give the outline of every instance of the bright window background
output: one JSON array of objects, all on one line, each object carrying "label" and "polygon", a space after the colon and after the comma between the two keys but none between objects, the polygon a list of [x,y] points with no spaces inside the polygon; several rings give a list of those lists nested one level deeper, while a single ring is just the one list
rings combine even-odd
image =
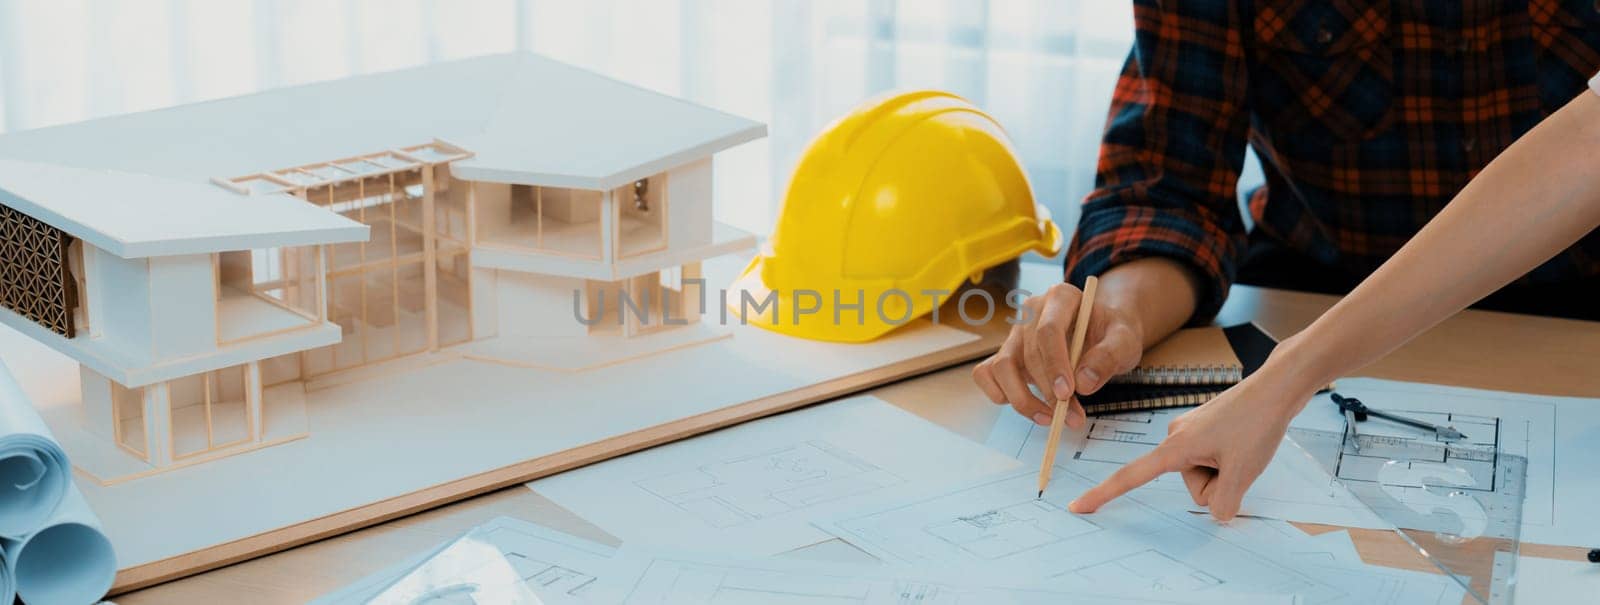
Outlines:
[{"label": "bright window background", "polygon": [[887,90],[929,87],[955,91],[990,111],[1007,127],[1029,171],[1036,194],[1068,232],[1076,220],[1078,203],[1092,186],[1096,152],[1114,80],[1132,40],[1132,13],[1128,2],[1102,0],[0,0],[0,129],[13,131],[224,97],[277,87],[517,49],[538,52],[615,78],[765,122],[770,137],[721,154],[715,171],[719,219],[761,234],[770,229],[788,176],[806,142],[829,121],[863,100]]}]

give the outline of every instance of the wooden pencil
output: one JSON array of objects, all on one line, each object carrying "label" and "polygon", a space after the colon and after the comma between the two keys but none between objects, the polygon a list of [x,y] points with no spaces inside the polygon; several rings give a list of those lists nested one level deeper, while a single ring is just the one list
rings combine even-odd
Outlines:
[{"label": "wooden pencil", "polygon": [[[1075,376],[1076,368],[1088,329],[1094,299],[1097,291],[1098,281],[1095,276],[1090,276],[1086,279],[1070,342],[1068,376]],[[1038,478],[1038,498],[1042,498],[1049,482],[1060,438],[1074,394],[1063,401],[1058,399],[1055,403],[1045,451]],[[1043,393],[1053,393],[1053,385],[1038,385]]]}]

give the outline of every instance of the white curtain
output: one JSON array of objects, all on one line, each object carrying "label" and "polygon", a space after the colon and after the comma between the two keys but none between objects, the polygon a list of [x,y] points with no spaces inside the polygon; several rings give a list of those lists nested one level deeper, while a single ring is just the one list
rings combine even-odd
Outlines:
[{"label": "white curtain", "polygon": [[716,188],[719,219],[759,233],[771,228],[789,172],[807,141],[826,123],[863,100],[885,90],[928,87],[955,91],[990,111],[1007,127],[1023,157],[1037,195],[1067,231],[1076,220],[1078,203],[1092,185],[1096,153],[1111,90],[1132,38],[1132,14],[1128,2],[1092,0],[0,0],[0,128],[18,130],[229,96],[270,88],[514,49],[530,50],[645,87],[768,123],[771,137],[719,155]]}]

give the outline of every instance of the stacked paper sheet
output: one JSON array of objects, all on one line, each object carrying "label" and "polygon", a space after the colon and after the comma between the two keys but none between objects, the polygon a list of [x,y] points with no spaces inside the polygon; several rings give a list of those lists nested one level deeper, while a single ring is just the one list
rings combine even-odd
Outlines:
[{"label": "stacked paper sheet", "polygon": [[1289,605],[1296,601],[1291,595],[1199,594],[1144,591],[1071,591],[1035,586],[986,585],[976,578],[923,573],[912,569],[873,565],[840,565],[788,558],[739,558],[626,546],[618,549],[589,542],[516,519],[500,517],[418,558],[374,575],[316,601],[312,605],[395,605],[412,603],[421,596],[451,596],[467,602],[504,605],[640,603],[669,604],[735,603],[748,604],[818,602],[841,603],[943,603],[1119,605]]},{"label": "stacked paper sheet", "polygon": [[[1380,409],[1453,425],[1467,435],[1466,444],[1526,458],[1526,499],[1522,506],[1521,541],[1528,543],[1589,548],[1600,543],[1600,517],[1593,514],[1593,503],[1600,499],[1600,485],[1590,463],[1600,452],[1600,403],[1593,399],[1542,396],[1366,378],[1340,378],[1338,391]],[[1251,487],[1242,504],[1241,514],[1302,522],[1375,529],[1391,527],[1322,472],[1327,463],[1312,460],[1287,441],[1267,468]],[[1127,462],[1154,449],[1167,433],[1167,424],[1188,409],[1171,409],[1092,417],[1084,429],[1065,432],[1056,464],[1094,479],[1104,479]],[[1048,431],[1015,414],[1002,414],[986,442],[991,447],[1030,464],[1041,459]],[[1159,508],[1173,510],[1195,507],[1179,475],[1170,473],[1132,492],[1136,497]],[[1315,397],[1292,422],[1292,428],[1343,433],[1345,417],[1325,394]],[[1405,435],[1416,430],[1382,421],[1363,423],[1363,433]]]},{"label": "stacked paper sheet", "polygon": [[28,605],[78,605],[94,603],[110,588],[117,568],[111,544],[102,531],[99,522],[71,480],[71,470],[67,458],[8,369],[0,363],[0,559],[0,602],[9,603],[19,596]]},{"label": "stacked paper sheet", "polygon": [[1129,497],[1091,517],[1065,511],[1065,501],[1091,484],[1089,478],[1061,468],[1043,500],[1034,498],[1034,470],[878,399],[861,397],[763,420],[531,483],[542,494],[587,517],[624,541],[620,548],[597,545],[520,521],[500,518],[409,562],[325,598],[322,603],[402,603],[426,594],[474,594],[547,603],[771,603],[813,600],[849,603],[1090,603],[1104,605],[1176,605],[1192,603],[1294,603],[1372,605],[1461,602],[1461,588],[1443,576],[1365,566],[1344,534],[1310,537],[1284,522],[1245,519],[1225,528],[1179,509],[1162,509]]},{"label": "stacked paper sheet", "polygon": [[[530,483],[530,487],[623,540],[621,547],[597,545],[514,519],[498,519],[467,536],[324,599],[325,603],[400,603],[421,593],[462,595],[492,572],[542,603],[776,603],[819,601],[849,603],[1089,603],[1107,605],[1177,605],[1187,603],[1283,603],[1364,605],[1457,604],[1470,596],[1464,578],[1366,564],[1345,530],[1310,536],[1282,518],[1302,516],[1363,524],[1364,506],[1334,490],[1320,465],[1285,456],[1258,485],[1245,510],[1280,518],[1240,517],[1225,525],[1193,511],[1182,486],[1156,482],[1089,515],[1072,515],[1065,504],[1129,458],[1150,449],[1165,431],[1162,416],[1099,418],[1094,430],[1069,435],[1047,493],[1036,499],[1036,470],[1009,455],[1037,461],[1039,445],[1031,425],[1002,422],[987,449],[875,398],[859,397],[758,421]],[[1377,399],[1411,386],[1352,380],[1349,388]],[[1410,405],[1464,405],[1465,395],[1429,390]],[[468,554],[504,562],[462,565]],[[1575,579],[1583,571],[1563,567],[1550,574]]]},{"label": "stacked paper sheet", "polygon": [[[1247,544],[1300,575],[1306,585],[1274,593],[1250,591],[1241,586],[1200,587],[1201,576],[1169,577],[1165,581],[1136,588],[1108,577],[1094,587],[1067,587],[1051,576],[1008,580],[973,572],[870,563],[841,564],[811,560],[800,550],[775,557],[743,558],[624,545],[621,549],[597,544],[516,519],[501,516],[433,550],[315,601],[313,605],[338,605],[410,603],[420,595],[454,595],[482,603],[656,603],[660,604],[722,602],[753,604],[802,602],[881,603],[971,603],[1133,605],[1345,603],[1364,605],[1457,605],[1464,595],[1460,587],[1437,575],[1365,565],[1346,532],[1309,536],[1284,523],[1251,519],[1222,530],[1214,539]],[[1108,566],[1125,576],[1156,573],[1155,567],[1128,561]],[[1331,593],[1305,590],[1310,583],[1334,588]],[[1260,570],[1236,570],[1227,579],[1243,578]],[[1195,518],[1204,532],[1209,522]]]}]

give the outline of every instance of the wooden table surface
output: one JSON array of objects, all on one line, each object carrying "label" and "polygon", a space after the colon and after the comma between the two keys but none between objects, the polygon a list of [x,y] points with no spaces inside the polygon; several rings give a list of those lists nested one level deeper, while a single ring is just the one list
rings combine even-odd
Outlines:
[{"label": "wooden table surface", "polygon": [[[615,544],[616,538],[520,485],[362,530],[117,597],[122,605],[186,603],[301,603],[397,563],[493,517],[507,514],[594,540]],[[1472,311],[1451,319],[1356,375],[1540,394],[1600,398],[1600,323]],[[972,439],[983,442],[1003,408],[989,403],[970,381],[971,363],[896,382],[868,392]],[[1329,296],[1236,287],[1218,321],[1224,324],[1252,320],[1279,339],[1300,330],[1336,300]],[[1400,540],[1389,532],[1360,530],[1351,532],[1359,551],[1367,562],[1422,569]],[[1523,555],[1582,560],[1585,549],[1524,544]],[[1024,271],[1024,285],[1046,284],[1054,269]],[[1332,528],[1302,526],[1315,534]]]}]

